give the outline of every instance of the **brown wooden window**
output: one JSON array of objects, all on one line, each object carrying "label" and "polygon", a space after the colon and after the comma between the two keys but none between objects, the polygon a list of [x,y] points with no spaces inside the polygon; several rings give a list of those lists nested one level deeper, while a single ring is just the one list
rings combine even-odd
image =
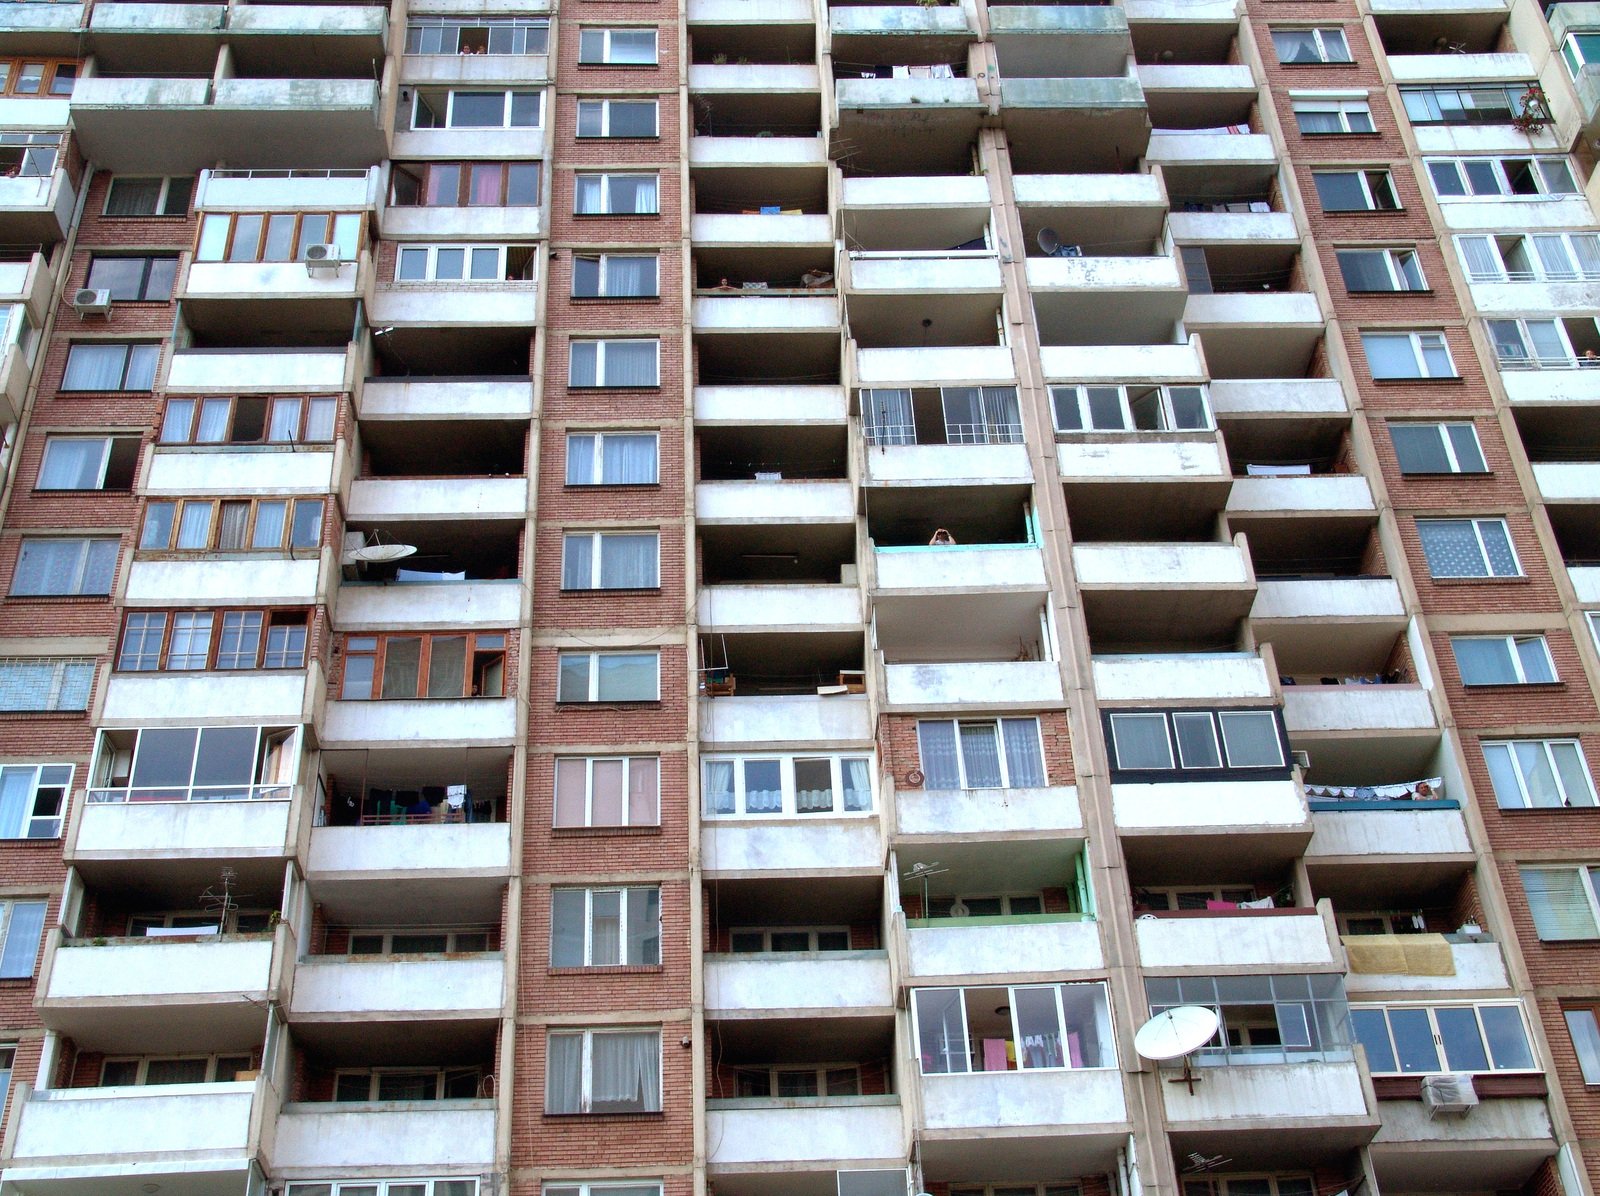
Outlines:
[{"label": "brown wooden window", "polygon": [[202,499],[160,500],[148,502],[139,548],[146,551],[207,552],[274,552],[286,549],[316,549],[320,544],[323,503],[322,499]]},{"label": "brown wooden window", "polygon": [[343,640],[344,664],[341,698],[352,700],[483,697],[502,697],[505,693],[505,633],[440,633],[349,635]]},{"label": "brown wooden window", "polygon": [[248,608],[169,611],[132,611],[125,614],[116,667],[120,671],[182,671],[304,668],[309,624],[309,610]]},{"label": "brown wooden window", "polygon": [[330,396],[242,396],[230,397],[168,399],[160,433],[160,444],[181,444],[330,443],[334,438],[338,400]]},{"label": "brown wooden window", "polygon": [[79,63],[75,60],[35,58],[0,58],[0,94],[12,97],[59,98],[71,95],[79,70]]},{"label": "brown wooden window", "polygon": [[301,212],[275,212],[271,213],[208,213],[202,219],[195,256],[197,262],[301,262],[311,245],[334,244],[340,248],[340,261],[354,261],[358,256],[362,241],[362,213]]}]

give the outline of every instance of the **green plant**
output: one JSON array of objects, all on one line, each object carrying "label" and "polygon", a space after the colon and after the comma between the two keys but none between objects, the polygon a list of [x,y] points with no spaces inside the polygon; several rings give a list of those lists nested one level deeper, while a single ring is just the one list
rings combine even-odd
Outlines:
[{"label": "green plant", "polygon": [[713,54],[712,63],[716,65],[725,65],[728,60],[728,56],[724,53],[718,53],[714,55]]},{"label": "green plant", "polygon": [[90,940],[91,945],[98,946],[106,946],[108,941],[105,937],[97,936]]}]

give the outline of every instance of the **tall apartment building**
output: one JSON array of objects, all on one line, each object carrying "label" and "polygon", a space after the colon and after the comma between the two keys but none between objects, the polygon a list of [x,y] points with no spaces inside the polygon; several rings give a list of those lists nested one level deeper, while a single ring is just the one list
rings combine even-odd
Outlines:
[{"label": "tall apartment building", "polygon": [[[1127,0],[1117,5],[686,0],[141,3],[0,3],[0,423],[0,936],[0,1196],[1589,1196],[1600,1187],[1600,187],[1600,4],[1527,0]],[[1184,1058],[1141,1057],[1135,1031],[1177,1005],[1213,1009],[1219,1032]]]}]

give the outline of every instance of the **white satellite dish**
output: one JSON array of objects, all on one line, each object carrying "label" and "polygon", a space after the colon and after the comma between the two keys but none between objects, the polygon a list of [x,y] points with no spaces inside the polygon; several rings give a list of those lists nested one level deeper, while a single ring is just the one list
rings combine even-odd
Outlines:
[{"label": "white satellite dish", "polygon": [[1168,1081],[1186,1084],[1192,1094],[1193,1084],[1201,1078],[1193,1074],[1190,1058],[1191,1054],[1212,1040],[1218,1031],[1220,1020],[1215,1010],[1200,1006],[1177,1006],[1159,1012],[1138,1029],[1134,1037],[1134,1048],[1141,1057],[1157,1062],[1183,1058],[1183,1075]]},{"label": "white satellite dish", "polygon": [[417,552],[417,548],[411,545],[388,543],[377,543],[356,548],[345,553],[340,562],[347,565],[360,562],[371,563],[384,563],[396,561],[411,556]]}]

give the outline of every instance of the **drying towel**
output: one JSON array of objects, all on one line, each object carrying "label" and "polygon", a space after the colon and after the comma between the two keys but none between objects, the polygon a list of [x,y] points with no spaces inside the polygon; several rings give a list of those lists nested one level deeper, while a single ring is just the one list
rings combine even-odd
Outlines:
[{"label": "drying towel", "polygon": [[1363,974],[1390,974],[1424,976],[1448,976],[1456,974],[1450,945],[1441,934],[1388,935],[1342,935],[1352,973]]}]

